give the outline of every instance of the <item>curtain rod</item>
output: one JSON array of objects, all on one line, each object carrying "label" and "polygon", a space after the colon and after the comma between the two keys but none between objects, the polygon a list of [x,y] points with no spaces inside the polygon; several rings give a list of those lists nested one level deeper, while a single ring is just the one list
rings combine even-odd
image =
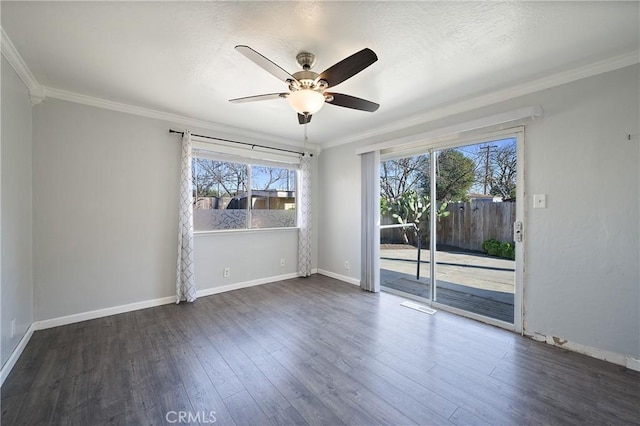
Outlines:
[{"label": "curtain rod", "polygon": [[[293,153],[301,155],[305,155],[305,153],[291,150],[266,146],[258,144],[249,143],[220,138],[202,135],[196,134],[192,134],[192,136],[215,140],[245,145],[247,146],[251,146],[252,148],[257,147],[274,150],[286,152]],[[184,132],[172,129],[169,129],[169,133],[175,133],[180,134],[184,137]],[[311,153],[306,153],[307,154],[312,157],[314,155]]]}]

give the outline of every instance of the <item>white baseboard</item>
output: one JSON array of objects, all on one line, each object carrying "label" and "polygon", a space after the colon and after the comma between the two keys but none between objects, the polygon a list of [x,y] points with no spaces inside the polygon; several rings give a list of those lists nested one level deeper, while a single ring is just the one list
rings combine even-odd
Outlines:
[{"label": "white baseboard", "polygon": [[[172,303],[176,301],[176,296],[170,296],[139,302],[75,314],[46,320],[38,321],[33,324],[34,330],[41,330],[104,317]],[[298,273],[291,273],[282,275],[231,284],[229,285],[204,289],[197,291],[197,296],[202,297],[243,288],[255,286],[277,281],[289,279],[298,277]]]},{"label": "white baseboard", "polygon": [[277,276],[268,277],[266,278],[242,282],[227,285],[218,287],[214,287],[197,291],[197,296],[202,297],[225,292],[249,287],[256,286],[273,282],[295,278],[299,277],[297,273],[290,273]]},{"label": "white baseboard", "polygon": [[35,330],[34,324],[31,324],[22,338],[5,363],[0,370],[0,387],[2,385],[21,355],[27,345]]},{"label": "white baseboard", "polygon": [[640,372],[640,359],[631,357],[627,357],[626,362],[626,367],[632,370],[634,370]]},{"label": "white baseboard", "polygon": [[569,341],[553,336],[549,336],[539,333],[525,331],[525,334],[535,340],[545,342],[551,345],[563,348],[575,352],[590,356],[590,357],[598,359],[622,366],[636,371],[640,371],[640,360],[629,356],[577,343]]},{"label": "white baseboard", "polygon": [[335,279],[340,280],[353,285],[360,286],[360,280],[350,277],[339,274],[325,270],[321,269],[316,270],[319,274],[327,276]]},{"label": "white baseboard", "polygon": [[148,308],[167,304],[171,303],[175,303],[176,296],[169,296],[145,301],[122,305],[101,309],[49,319],[34,322],[35,330],[41,330],[55,327],[104,317]]}]

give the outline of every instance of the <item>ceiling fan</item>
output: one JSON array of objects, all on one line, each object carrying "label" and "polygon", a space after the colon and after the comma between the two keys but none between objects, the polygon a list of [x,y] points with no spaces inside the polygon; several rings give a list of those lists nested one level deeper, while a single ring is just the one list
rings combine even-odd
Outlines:
[{"label": "ceiling fan", "polygon": [[334,87],[360,72],[378,60],[377,56],[371,49],[366,48],[342,60],[319,74],[311,71],[316,61],[315,55],[307,52],[301,52],[295,57],[302,70],[291,74],[250,47],[243,45],[239,45],[234,48],[256,64],[280,80],[288,84],[289,92],[273,93],[232,99],[228,102],[237,103],[276,99],[288,99],[291,106],[298,114],[299,125],[309,123],[313,114],[320,110],[325,102],[334,105],[363,111],[374,112],[379,108],[379,104],[361,98],[325,90]]}]

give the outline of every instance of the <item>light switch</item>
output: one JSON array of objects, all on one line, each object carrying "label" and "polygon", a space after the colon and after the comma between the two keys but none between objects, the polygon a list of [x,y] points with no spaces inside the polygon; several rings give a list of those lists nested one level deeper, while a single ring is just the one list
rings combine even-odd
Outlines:
[{"label": "light switch", "polygon": [[546,194],[534,194],[533,197],[533,207],[536,208],[546,208]]}]

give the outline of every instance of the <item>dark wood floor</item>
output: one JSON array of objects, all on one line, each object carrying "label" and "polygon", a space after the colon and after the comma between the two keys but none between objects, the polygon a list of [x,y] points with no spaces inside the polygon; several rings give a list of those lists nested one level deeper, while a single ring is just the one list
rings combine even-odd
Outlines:
[{"label": "dark wood floor", "polygon": [[2,425],[24,424],[33,425],[168,424],[167,419],[175,422],[180,411],[223,425],[310,424],[337,425],[343,424],[502,425],[556,424],[640,424],[640,373],[523,338],[515,334],[440,311],[432,316],[399,306],[403,299],[391,294],[372,294],[319,275],[304,279],[294,279],[202,298],[194,304],[168,305],[36,332],[2,388]]}]

